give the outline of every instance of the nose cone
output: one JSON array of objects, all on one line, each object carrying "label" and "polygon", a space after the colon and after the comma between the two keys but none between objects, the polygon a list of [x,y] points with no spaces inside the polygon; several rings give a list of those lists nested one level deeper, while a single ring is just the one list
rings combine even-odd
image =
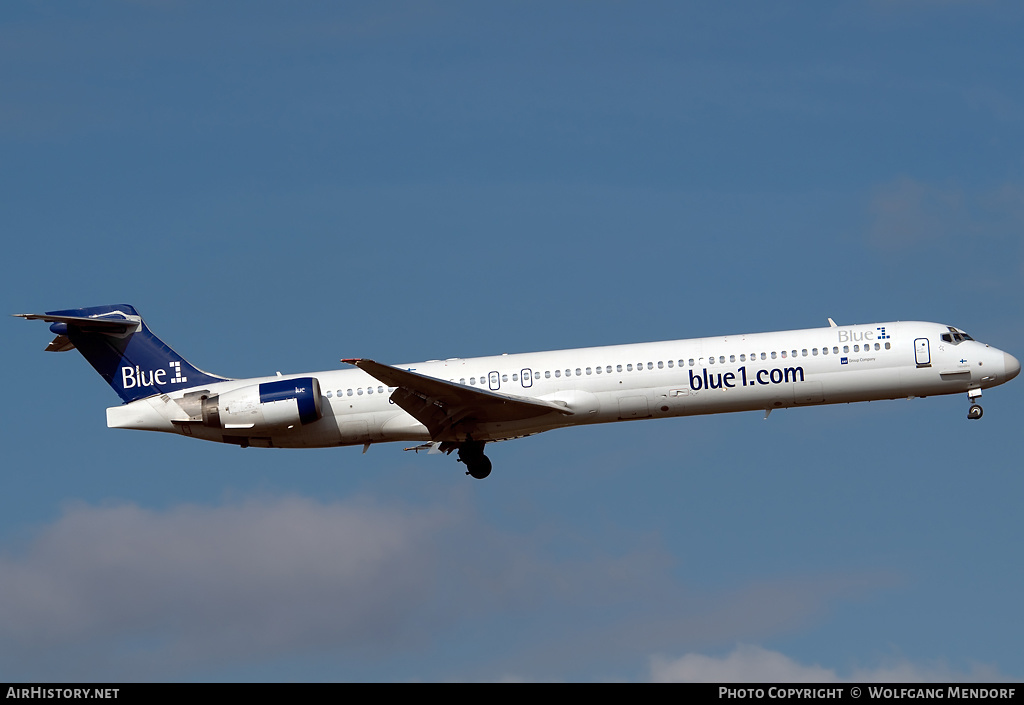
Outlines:
[{"label": "nose cone", "polygon": [[1014,357],[1008,353],[1004,353],[1004,369],[1005,381],[1009,381],[1015,377],[1020,373],[1021,366],[1019,361]]}]

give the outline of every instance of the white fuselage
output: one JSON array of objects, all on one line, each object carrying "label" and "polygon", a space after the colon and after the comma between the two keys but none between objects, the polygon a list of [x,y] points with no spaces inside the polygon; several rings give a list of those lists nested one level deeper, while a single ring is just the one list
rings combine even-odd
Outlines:
[{"label": "white fuselage", "polygon": [[[473,388],[555,403],[571,411],[571,415],[554,412],[522,421],[489,423],[474,430],[474,441],[491,441],[513,438],[568,426],[649,418],[693,415],[960,393],[999,385],[1016,375],[1020,365],[1012,356],[982,343],[952,335],[949,326],[922,322],[884,323],[692,339],[402,364],[394,367]],[[433,441],[425,426],[390,400],[391,389],[362,370],[355,368],[302,374],[319,380],[323,417],[313,423],[288,427],[218,429],[195,423],[196,415],[183,400],[204,390],[213,395],[264,382],[301,377],[297,375],[218,382],[198,388],[153,396],[108,410],[108,426],[173,432],[214,441],[273,447],[325,447],[395,441]]]}]

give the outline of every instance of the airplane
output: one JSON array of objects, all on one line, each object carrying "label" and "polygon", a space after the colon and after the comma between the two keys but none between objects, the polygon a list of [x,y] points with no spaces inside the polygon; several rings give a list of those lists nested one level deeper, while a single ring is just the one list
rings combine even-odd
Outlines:
[{"label": "airplane", "polygon": [[830,404],[967,393],[970,419],[982,418],[981,391],[1008,382],[1020,373],[1020,363],[1014,356],[979,342],[957,327],[927,322],[896,322],[839,326],[829,317],[829,327],[469,358],[389,365],[364,358],[342,359],[352,368],[322,372],[237,379],[209,374],[193,366],[154,335],[133,306],[118,304],[14,316],[48,322],[55,337],[45,350],[59,352],[77,349],[123,400],[123,405],[107,408],[107,427],[159,431],[246,447],[302,448],[362,445],[364,454],[371,444],[396,441],[421,443],[405,450],[456,453],[471,478],[484,479],[493,467],[483,450],[486,444],[577,425],[743,411],[763,411],[765,420],[774,409]]}]

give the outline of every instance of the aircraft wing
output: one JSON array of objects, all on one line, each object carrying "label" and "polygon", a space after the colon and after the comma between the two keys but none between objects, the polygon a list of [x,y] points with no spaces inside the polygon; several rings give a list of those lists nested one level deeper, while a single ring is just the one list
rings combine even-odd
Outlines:
[{"label": "aircraft wing", "polygon": [[457,425],[467,430],[478,424],[530,419],[552,413],[573,415],[571,410],[556,403],[473,388],[386,365],[367,359],[345,359],[341,361],[354,365],[388,386],[397,388],[390,398],[393,402],[426,426],[433,440],[443,440]]}]

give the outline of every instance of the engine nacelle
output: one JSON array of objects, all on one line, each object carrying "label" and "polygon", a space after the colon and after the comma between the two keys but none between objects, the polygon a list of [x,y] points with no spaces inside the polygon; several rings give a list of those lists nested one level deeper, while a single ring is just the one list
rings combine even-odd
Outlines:
[{"label": "engine nacelle", "polygon": [[202,399],[202,414],[203,424],[208,427],[229,429],[281,429],[315,422],[323,417],[320,385],[315,377],[283,379],[245,387]]}]

